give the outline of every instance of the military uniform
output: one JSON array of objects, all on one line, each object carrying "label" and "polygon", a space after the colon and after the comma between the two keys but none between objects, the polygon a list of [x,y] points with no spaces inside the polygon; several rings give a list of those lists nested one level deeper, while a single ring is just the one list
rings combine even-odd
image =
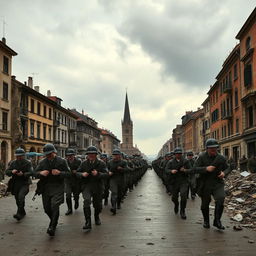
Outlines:
[{"label": "military uniform", "polygon": [[252,157],[248,160],[247,167],[248,171],[250,171],[252,173],[256,173],[256,157]]},{"label": "military uniform", "polygon": [[[167,163],[165,171],[168,176],[169,174],[169,182],[171,186],[172,202],[173,200],[174,206],[175,204],[174,210],[176,214],[178,213],[179,205],[179,193],[181,198],[180,203],[180,214],[183,219],[186,219],[185,210],[187,202],[188,180],[188,173],[181,170],[189,170],[191,167],[187,159],[181,158],[179,161],[175,156],[175,158],[171,160]],[[180,154],[183,152],[179,153],[177,150],[173,152],[175,153],[173,154]],[[177,170],[176,174],[171,173],[172,170]]]},{"label": "military uniform", "polygon": [[[40,179],[41,187],[42,200],[45,213],[47,214],[50,219],[50,223],[47,232],[50,236],[54,236],[56,227],[58,223],[59,215],[59,207],[64,201],[64,179],[70,177],[71,173],[66,160],[55,155],[50,161],[47,157],[40,161],[36,169],[36,176]],[[46,144],[43,149],[46,156],[52,153],[56,153],[56,150],[52,144]],[[40,172],[45,170],[49,171],[49,174],[46,176],[41,175]],[[56,170],[60,171],[60,174],[54,175],[51,171]]]},{"label": "military uniform", "polygon": [[[91,199],[93,199],[93,206],[95,210],[94,214],[96,226],[101,224],[99,217],[100,212],[101,214],[102,208],[102,199],[104,184],[104,178],[108,177],[106,165],[103,161],[96,158],[95,161],[92,162],[88,159],[83,162],[80,166],[77,171],[77,176],[81,178],[81,187],[82,193],[84,200],[84,214],[86,222],[84,229],[91,229],[91,209],[90,207],[91,203]],[[87,149],[87,154],[89,154],[95,150],[95,154],[97,154],[97,148],[92,146]],[[97,175],[93,177],[92,171],[97,170]],[[83,174],[85,172],[89,174],[87,177],[84,177]]]},{"label": "military uniform", "polygon": [[[192,200],[194,200],[196,196],[196,174],[192,173],[188,173],[188,199],[189,197],[189,192],[190,192]],[[191,159],[188,159],[188,161],[190,165],[191,169],[194,165],[195,161],[192,157]],[[186,155],[189,156],[193,156],[193,154],[194,153],[190,152]]]},{"label": "military uniform", "polygon": [[[16,204],[18,209],[16,214],[12,216],[18,220],[22,219],[26,214],[25,209],[25,196],[28,194],[29,190],[29,185],[31,184],[31,180],[30,176],[34,175],[33,174],[33,170],[32,165],[30,161],[26,159],[22,159],[18,160],[13,160],[6,171],[6,175],[10,177],[8,190],[15,196]],[[25,156],[25,151],[22,149],[17,149],[15,153],[16,156]],[[19,171],[15,173],[12,172],[15,170]],[[22,175],[17,175],[22,172]]]},{"label": "military uniform", "polygon": [[[107,206],[108,204],[109,193],[110,185],[110,179],[109,177],[105,177],[103,181],[104,185],[103,192],[104,205]],[[101,160],[105,162],[106,166],[108,166],[108,158],[107,154],[101,154],[100,159],[101,157]]]},{"label": "military uniform", "polygon": [[[113,174],[110,179],[111,202],[112,207],[110,211],[114,214],[116,214],[116,208],[120,209],[121,207],[121,202],[123,194],[125,183],[124,176],[125,174],[128,170],[128,166],[126,161],[121,159],[122,160],[118,160],[112,159],[114,160],[109,161],[108,166],[109,172]],[[122,153],[118,150],[114,150],[112,155],[119,155]]]},{"label": "military uniform", "polygon": [[82,161],[80,159],[76,158],[75,157],[73,161],[67,160],[68,165],[71,171],[71,174],[69,178],[65,178],[65,185],[66,201],[68,208],[68,212],[67,210],[66,215],[72,214],[72,192],[73,194],[75,204],[74,208],[77,209],[79,206],[79,196],[81,189],[80,183],[80,179],[77,177],[76,172],[79,167],[80,166]]},{"label": "military uniform", "polygon": [[[228,165],[225,157],[217,153],[215,155],[211,155],[207,152],[203,152],[205,153],[200,154],[198,158],[195,163],[194,168],[193,167],[194,172],[200,174],[198,180],[198,190],[197,192],[201,198],[201,209],[204,219],[204,228],[210,228],[209,221],[209,205],[211,201],[211,196],[213,196],[215,201],[214,225],[220,229],[224,229],[220,221],[223,212],[225,195],[224,188],[224,180],[218,177],[223,170],[225,177],[231,171]],[[215,147],[219,146],[215,139],[208,139],[206,143],[206,147],[208,148]],[[215,170],[211,172],[207,171],[207,166],[214,166]]]}]

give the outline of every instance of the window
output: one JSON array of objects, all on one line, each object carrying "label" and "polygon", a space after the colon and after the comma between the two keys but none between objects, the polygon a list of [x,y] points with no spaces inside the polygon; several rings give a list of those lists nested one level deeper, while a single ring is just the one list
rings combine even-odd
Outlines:
[{"label": "window", "polygon": [[60,129],[58,127],[58,135],[57,136],[59,142],[60,140]]},{"label": "window", "polygon": [[228,77],[228,86],[226,87],[231,88],[232,86],[232,75],[230,70]]},{"label": "window", "polygon": [[37,114],[40,115],[41,115],[41,105],[39,101],[37,104]]},{"label": "window", "polygon": [[244,70],[244,86],[247,86],[252,85],[252,65],[250,64],[246,64]]},{"label": "window", "polygon": [[251,106],[247,108],[247,112],[248,116],[247,114],[248,120],[248,128],[252,127],[253,125],[253,107]]},{"label": "window", "polygon": [[234,79],[235,81],[238,77],[237,68],[237,64],[235,64],[234,67]]},{"label": "window", "polygon": [[126,138],[126,143],[130,142],[129,141],[129,138]]},{"label": "window", "polygon": [[47,108],[44,104],[44,117],[46,117],[47,113],[46,115],[47,112]]},{"label": "window", "polygon": [[4,82],[3,83],[3,98],[4,100],[8,100],[8,84]]},{"label": "window", "polygon": [[31,103],[30,109],[32,114],[33,112],[34,114],[34,100],[32,98],[30,103]]},{"label": "window", "polygon": [[8,127],[8,113],[6,112],[2,112],[2,130],[3,130],[7,131]]},{"label": "window", "polygon": [[218,109],[217,109],[213,111],[212,114],[212,123],[217,121],[219,117]]},{"label": "window", "polygon": [[39,122],[37,125],[37,137],[39,140],[41,136],[40,133],[41,125]]},{"label": "window", "polygon": [[43,128],[43,139],[46,140],[46,125],[44,123]]},{"label": "window", "polygon": [[235,92],[235,96],[234,94],[235,100],[235,107],[238,107],[238,91],[236,87]]},{"label": "window", "polygon": [[250,48],[251,43],[251,39],[249,36],[246,40],[246,50],[247,52]]},{"label": "window", "polygon": [[125,132],[126,133],[128,134],[129,133],[129,129],[126,129]]},{"label": "window", "polygon": [[236,119],[236,133],[239,133],[239,119]]},{"label": "window", "polygon": [[53,109],[49,108],[49,119],[52,119],[52,110]]},{"label": "window", "polygon": [[30,136],[34,137],[34,122],[30,121]]},{"label": "window", "polygon": [[9,61],[8,57],[4,56],[3,57],[3,72],[7,74],[9,74]]},{"label": "window", "polygon": [[50,141],[51,139],[51,135],[52,131],[50,126],[48,129],[48,135],[49,133],[48,137]]}]

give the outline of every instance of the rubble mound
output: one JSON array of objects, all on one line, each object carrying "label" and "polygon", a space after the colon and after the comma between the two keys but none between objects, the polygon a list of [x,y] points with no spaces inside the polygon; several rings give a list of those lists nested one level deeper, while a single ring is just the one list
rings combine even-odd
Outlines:
[{"label": "rubble mound", "polygon": [[256,173],[252,173],[244,172],[240,173],[239,171],[233,171],[228,177],[226,181],[226,185],[225,190],[227,195],[226,200],[226,210],[231,219],[235,221],[235,222],[239,222],[242,227],[250,228],[256,231]]}]

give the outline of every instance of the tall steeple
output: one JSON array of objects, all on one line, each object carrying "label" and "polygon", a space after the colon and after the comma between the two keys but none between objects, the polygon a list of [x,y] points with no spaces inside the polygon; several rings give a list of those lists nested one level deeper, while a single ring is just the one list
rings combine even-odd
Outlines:
[{"label": "tall steeple", "polygon": [[121,123],[129,124],[133,121],[131,121],[130,112],[128,98],[127,91],[126,93],[125,104],[124,115],[123,122]]}]

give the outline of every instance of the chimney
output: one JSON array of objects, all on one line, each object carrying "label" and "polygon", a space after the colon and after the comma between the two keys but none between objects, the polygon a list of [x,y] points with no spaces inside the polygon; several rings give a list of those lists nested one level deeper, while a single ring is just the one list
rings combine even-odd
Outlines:
[{"label": "chimney", "polygon": [[34,90],[38,92],[39,92],[39,88],[41,87],[38,86],[34,86]]},{"label": "chimney", "polygon": [[33,78],[32,77],[28,77],[28,87],[33,88]]},{"label": "chimney", "polygon": [[47,97],[51,97],[51,91],[49,90],[47,90]]},{"label": "chimney", "polygon": [[5,45],[6,43],[6,38],[4,37],[3,36],[2,41]]},{"label": "chimney", "polygon": [[25,87],[27,84],[27,82],[25,80],[24,83]]}]

